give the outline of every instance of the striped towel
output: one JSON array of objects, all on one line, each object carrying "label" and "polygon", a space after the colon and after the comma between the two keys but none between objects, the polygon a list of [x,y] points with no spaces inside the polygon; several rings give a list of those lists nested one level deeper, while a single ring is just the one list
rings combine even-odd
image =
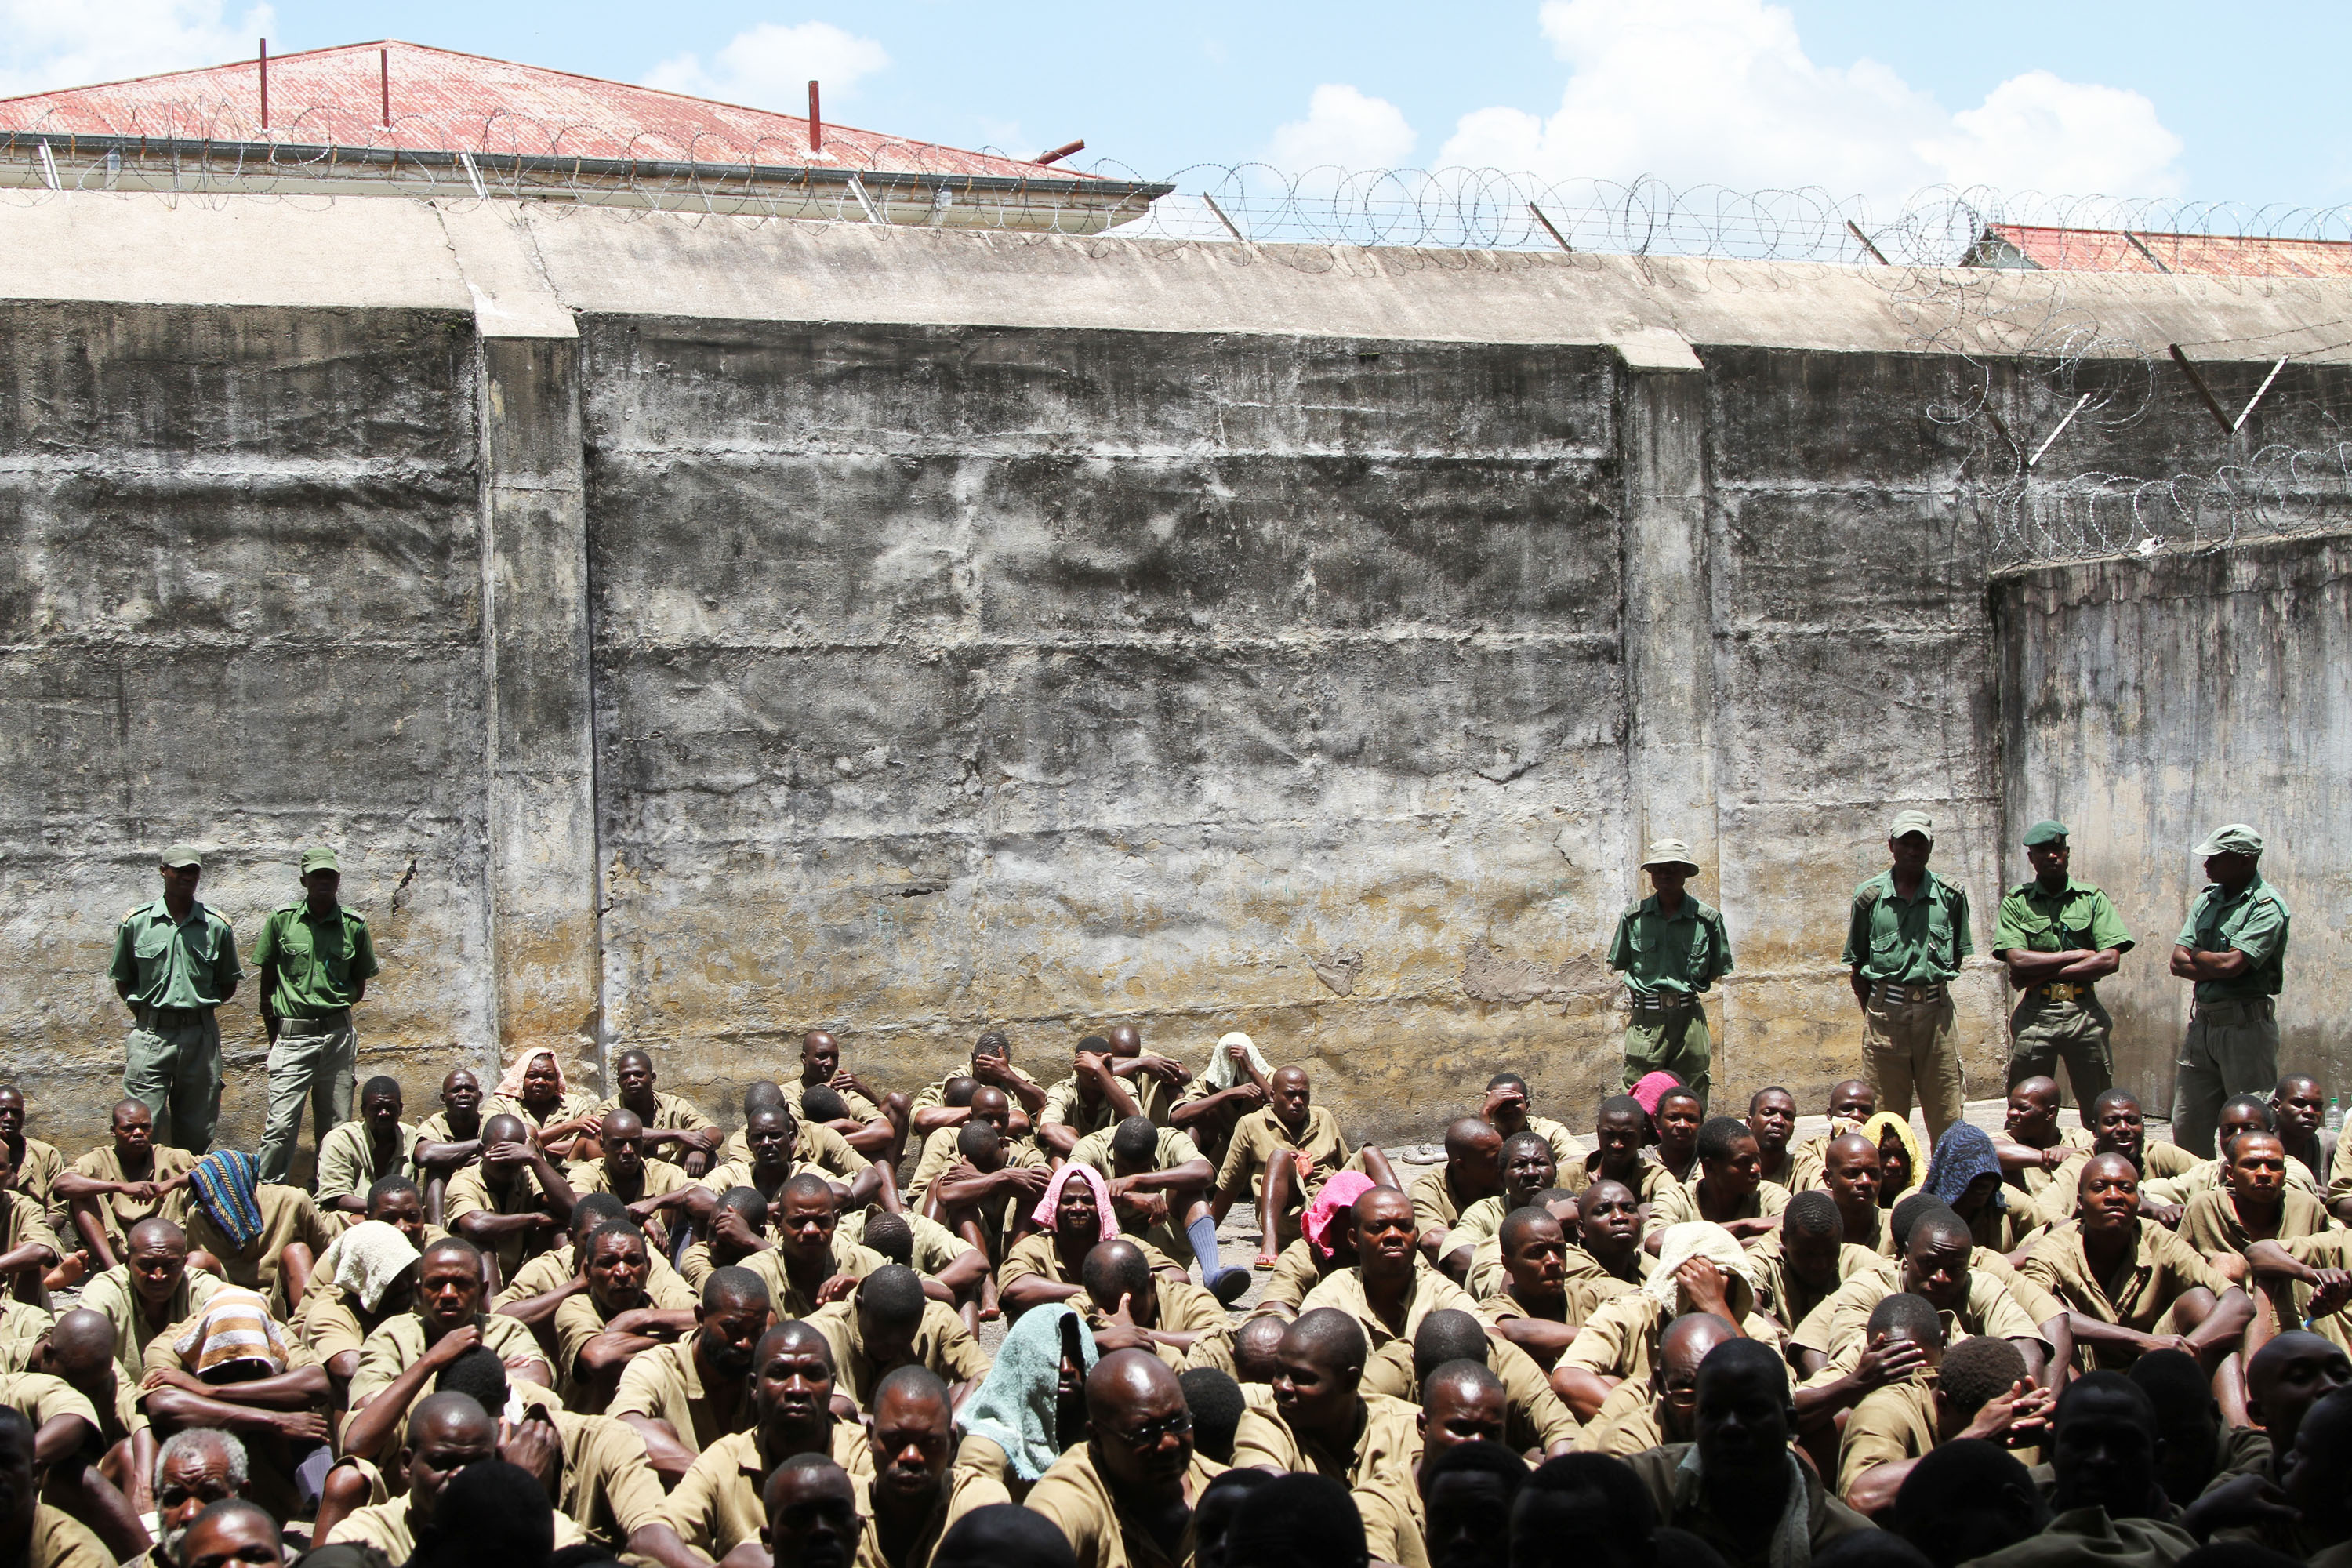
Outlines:
[{"label": "striped towel", "polygon": [[238,1381],[219,1375],[228,1367],[240,1363],[264,1363],[268,1376],[284,1372],[290,1356],[287,1340],[259,1293],[229,1285],[215,1292],[173,1345],[186,1369],[205,1382]]},{"label": "striped towel", "polygon": [[240,1253],[262,1234],[264,1222],[257,1200],[257,1165],[253,1156],[241,1151],[215,1151],[205,1155],[191,1173],[195,1202]]}]

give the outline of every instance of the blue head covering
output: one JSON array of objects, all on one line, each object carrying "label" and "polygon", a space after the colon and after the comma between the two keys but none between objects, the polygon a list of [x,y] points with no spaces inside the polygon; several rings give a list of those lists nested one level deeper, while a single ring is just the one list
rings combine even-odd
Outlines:
[{"label": "blue head covering", "polygon": [[191,1173],[194,1195],[198,1206],[240,1252],[262,1234],[264,1223],[257,1201],[257,1165],[253,1156],[241,1151],[221,1150],[205,1154]]},{"label": "blue head covering", "polygon": [[[1063,1349],[1062,1322],[1078,1317],[1066,1304],[1035,1307],[1022,1315],[1008,1332],[985,1379],[960,1416],[964,1432],[993,1441],[1006,1453],[1010,1468],[1025,1482],[1039,1479],[1062,1454],[1060,1436],[1055,1430]],[[1100,1357],[1083,1319],[1076,1321],[1083,1367],[1090,1371]]]},{"label": "blue head covering", "polygon": [[[1963,1121],[1949,1125],[1937,1143],[1924,1191],[1951,1205],[1979,1178],[1989,1173],[1998,1179],[2002,1173],[1990,1136],[1981,1130]],[[2006,1208],[2005,1196],[1997,1185],[1993,1201],[1996,1208]]]}]

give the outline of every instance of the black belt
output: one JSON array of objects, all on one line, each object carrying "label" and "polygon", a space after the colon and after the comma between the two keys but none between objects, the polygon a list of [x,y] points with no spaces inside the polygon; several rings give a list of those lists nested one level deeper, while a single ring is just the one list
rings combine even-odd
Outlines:
[{"label": "black belt", "polygon": [[1629,992],[1631,1009],[1635,1012],[1673,1013],[1690,1011],[1701,1007],[1698,997],[1656,994],[1647,994]]},{"label": "black belt", "polygon": [[1947,998],[1948,989],[1944,982],[1915,986],[1901,985],[1885,981],[1874,982],[1873,993],[1874,999],[1886,1003],[1905,1005],[1919,1005],[1939,1002]]},{"label": "black belt", "polygon": [[142,1005],[138,1010],[138,1018],[144,1026],[178,1027],[205,1021],[214,1013],[211,1007],[187,1008],[157,1007]]},{"label": "black belt", "polygon": [[351,1019],[351,1009],[344,1007],[312,1016],[281,1016],[278,1019],[278,1030],[280,1034],[308,1035],[327,1033],[349,1026]]}]

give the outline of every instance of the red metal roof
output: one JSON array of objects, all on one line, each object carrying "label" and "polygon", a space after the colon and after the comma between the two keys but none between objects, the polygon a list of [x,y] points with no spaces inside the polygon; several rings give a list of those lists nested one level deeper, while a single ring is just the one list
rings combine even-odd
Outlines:
[{"label": "red metal roof", "polygon": [[[0,100],[0,132],[44,132],[485,153],[922,172],[1066,180],[1088,177],[1078,171],[898,138],[824,121],[822,151],[811,152],[807,119],[394,40],[273,56],[268,62],[269,124],[262,130],[259,62],[253,60]],[[389,52],[391,125],[384,126],[381,50]]]},{"label": "red metal roof", "polygon": [[2352,242],[2002,225],[1990,225],[1970,258],[1980,264],[2019,266],[2054,270],[2225,276],[2352,277]]}]

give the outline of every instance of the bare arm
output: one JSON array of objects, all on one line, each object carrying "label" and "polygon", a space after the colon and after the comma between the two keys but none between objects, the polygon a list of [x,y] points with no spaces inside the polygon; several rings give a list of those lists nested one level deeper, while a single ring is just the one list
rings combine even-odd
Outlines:
[{"label": "bare arm", "polygon": [[642,1524],[630,1533],[628,1544],[629,1554],[648,1559],[661,1568],[713,1568],[710,1559],[688,1546],[670,1525],[657,1521]]},{"label": "bare arm", "polygon": [[2169,971],[2175,977],[2202,981],[2231,979],[2245,973],[2252,967],[2252,961],[2243,951],[2233,948],[2221,952],[2202,952],[2176,944],[2173,950]]},{"label": "bare arm", "polygon": [[698,1456],[684,1446],[667,1421],[631,1412],[615,1417],[635,1429],[646,1447],[647,1462],[662,1479],[666,1490],[672,1489],[692,1466]]}]

